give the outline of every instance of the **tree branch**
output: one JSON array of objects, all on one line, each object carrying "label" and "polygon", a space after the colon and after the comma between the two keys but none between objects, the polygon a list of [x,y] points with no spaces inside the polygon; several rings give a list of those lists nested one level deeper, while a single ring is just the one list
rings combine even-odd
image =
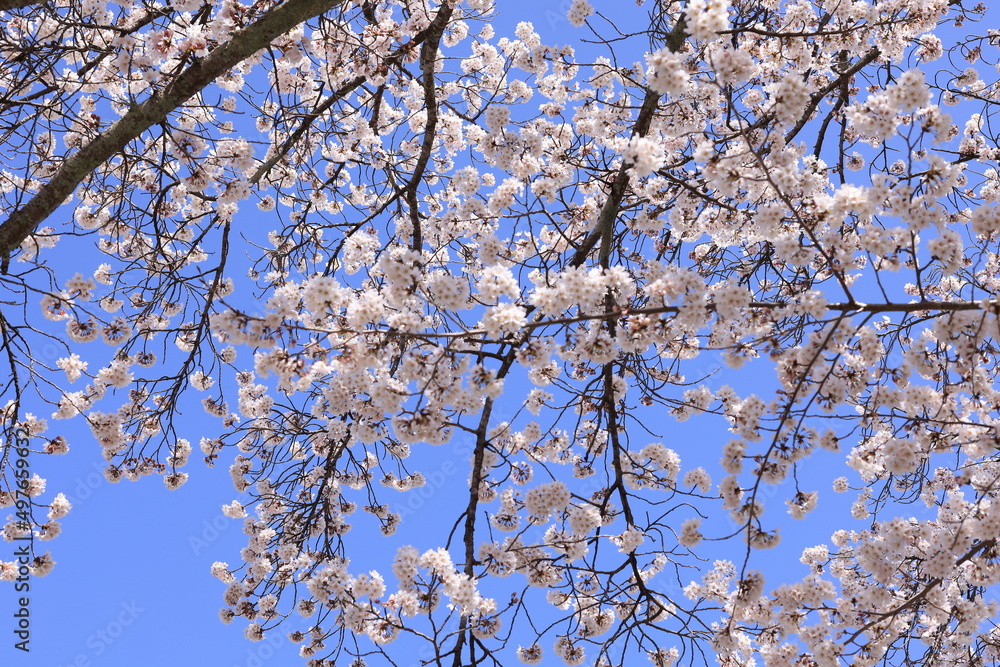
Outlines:
[{"label": "tree branch", "polygon": [[0,0],[0,11],[8,11],[22,8],[34,5],[42,4],[42,0]]},{"label": "tree branch", "polygon": [[[616,174],[608,197],[600,213],[596,226],[584,240],[575,253],[570,265],[576,267],[581,266],[599,241],[601,241],[601,265],[606,268],[611,246],[615,221],[630,180],[628,169],[633,165],[624,159]],[[653,116],[658,106],[660,95],[647,87],[642,104],[633,129],[632,136],[645,137],[649,130]],[[685,16],[681,15],[667,41],[667,48],[673,52],[679,52],[687,36]]]},{"label": "tree branch", "polygon": [[427,116],[421,149],[411,178],[405,189],[411,223],[413,228],[411,248],[418,253],[422,251],[423,241],[419,213],[418,188],[421,183],[432,152],[436,136],[438,120],[438,109],[436,96],[435,69],[438,49],[444,30],[454,11],[452,6],[445,4],[438,11],[433,22],[428,28],[428,40],[421,46],[420,61],[422,76],[422,84]]},{"label": "tree branch", "polygon": [[255,23],[235,33],[228,42],[216,48],[204,58],[196,60],[163,91],[155,92],[143,102],[133,107],[105,132],[65,160],[56,174],[25,205],[13,212],[0,227],[0,271],[6,274],[10,255],[40,224],[70,197],[77,186],[95,169],[153,125],[163,122],[172,111],[202,90],[218,77],[269,44],[272,40],[303,22],[342,4],[345,0],[289,0],[266,14]]}]

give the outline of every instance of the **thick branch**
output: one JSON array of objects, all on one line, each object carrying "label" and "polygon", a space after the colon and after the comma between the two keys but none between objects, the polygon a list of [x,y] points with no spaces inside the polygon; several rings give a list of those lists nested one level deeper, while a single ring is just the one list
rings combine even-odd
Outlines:
[{"label": "thick branch", "polygon": [[[586,261],[587,257],[600,240],[601,243],[600,256],[600,265],[606,269],[610,253],[615,221],[630,180],[628,169],[632,166],[630,162],[624,160],[612,182],[611,191],[600,213],[596,226],[578,248],[571,262],[571,266],[580,266]],[[659,101],[660,95],[652,90],[647,90],[633,132],[633,136],[644,137],[647,133]]]},{"label": "thick branch", "polygon": [[[570,264],[575,267],[583,264],[597,243],[601,241],[600,258],[600,265],[606,269],[610,253],[615,221],[630,180],[628,170],[632,165],[624,159],[611,185],[611,191],[600,213],[596,226],[578,248]],[[658,106],[660,95],[651,89],[647,89],[635,124],[633,128],[632,136],[645,137],[649,130],[655,112]],[[678,52],[687,38],[685,17],[681,16],[667,40],[667,48],[673,52]]]},{"label": "thick branch", "polygon": [[158,91],[129,111],[106,131],[64,161],[57,173],[22,207],[14,212],[0,227],[0,255],[5,273],[10,254],[50,215],[65,201],[89,174],[153,125],[163,122],[172,111],[202,90],[222,74],[268,45],[271,41],[301,23],[342,4],[345,0],[289,0],[266,14],[258,21],[234,34],[228,42],[215,49],[204,58],[197,60],[163,91]]},{"label": "thick branch", "polygon": [[446,26],[454,10],[452,6],[447,4],[441,6],[428,30],[428,40],[422,44],[420,59],[425,106],[427,115],[424,134],[420,152],[411,178],[406,187],[406,195],[412,226],[412,249],[418,253],[422,250],[423,241],[418,206],[418,187],[422,180],[431,155],[436,137],[438,118],[435,78],[434,74],[440,41]]},{"label": "thick branch", "polygon": [[9,11],[35,5],[41,4],[43,0],[0,0],[0,11]]}]

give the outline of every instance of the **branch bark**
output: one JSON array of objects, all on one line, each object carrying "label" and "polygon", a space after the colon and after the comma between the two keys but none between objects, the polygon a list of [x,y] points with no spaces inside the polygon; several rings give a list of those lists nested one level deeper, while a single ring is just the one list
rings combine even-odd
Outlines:
[{"label": "branch bark", "polygon": [[438,11],[433,22],[428,28],[428,39],[421,47],[420,61],[425,105],[427,115],[424,134],[420,152],[411,178],[406,187],[406,197],[413,229],[411,248],[420,254],[423,244],[419,210],[418,189],[430,159],[436,137],[438,118],[438,105],[436,97],[435,68],[440,40],[454,10],[453,6],[444,3]]},{"label": "branch bark", "polygon": [[0,11],[9,11],[35,5],[41,4],[43,0],[0,0]]},{"label": "branch bark", "polygon": [[[86,176],[153,125],[163,122],[172,111],[205,88],[218,77],[269,44],[272,40],[303,22],[342,4],[346,0],[289,0],[263,16],[260,20],[235,33],[229,41],[213,50],[205,58],[197,60],[174,80],[164,91],[158,91],[129,111],[105,132],[65,160],[57,172],[25,205],[13,212],[0,227],[0,271],[7,273],[10,254],[69,197]],[[6,2],[22,0],[0,0]]]},{"label": "branch bark", "polygon": [[[624,159],[616,174],[607,199],[599,215],[598,221],[595,227],[579,246],[570,263],[574,267],[581,266],[599,241],[601,242],[600,263],[602,267],[607,268],[615,222],[630,180],[628,169],[633,165]],[[634,128],[631,136],[645,137],[648,132],[661,95],[647,88]],[[682,15],[678,20],[667,41],[667,48],[673,52],[678,52],[682,47],[687,36],[686,27],[686,18]]]}]

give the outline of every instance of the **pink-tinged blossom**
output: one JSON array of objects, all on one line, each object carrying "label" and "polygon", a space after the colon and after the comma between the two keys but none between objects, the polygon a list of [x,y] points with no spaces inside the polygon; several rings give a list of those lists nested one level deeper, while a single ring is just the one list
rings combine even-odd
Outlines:
[{"label": "pink-tinged blossom", "polygon": [[592,5],[586,0],[573,0],[572,4],[567,12],[567,18],[573,27],[579,27],[583,26],[586,20],[594,11]]},{"label": "pink-tinged blossom", "polygon": [[650,53],[646,57],[647,68],[646,73],[647,85],[656,92],[677,97],[683,94],[687,88],[690,76],[685,67],[683,56],[666,49],[662,49],[654,53]]}]

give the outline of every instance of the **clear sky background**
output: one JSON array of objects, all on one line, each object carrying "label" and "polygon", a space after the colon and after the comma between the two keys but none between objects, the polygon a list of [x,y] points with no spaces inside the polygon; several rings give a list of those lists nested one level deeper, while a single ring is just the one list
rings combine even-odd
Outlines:
[{"label": "clear sky background", "polygon": [[[201,465],[196,443],[202,435],[211,436],[218,422],[191,410],[185,435],[195,445],[188,483],[176,492],[167,491],[159,477],[112,485],[103,478],[100,450],[82,421],[50,423],[50,430],[71,428],[71,452],[63,457],[37,456],[31,460],[33,471],[48,479],[48,493],[62,491],[70,498],[74,509],[63,521],[63,534],[45,545],[58,563],[49,577],[31,579],[31,654],[13,649],[17,592],[10,585],[0,585],[0,665],[28,665],[42,667],[173,667],[180,664],[219,667],[252,667],[301,664],[297,649],[280,632],[257,644],[244,640],[241,618],[226,627],[218,619],[224,586],[208,573],[214,560],[238,563],[245,540],[239,520],[225,518],[219,507],[235,498],[225,458],[213,470]],[[408,528],[418,549],[437,545],[421,544],[420,526],[431,526],[444,508],[466,498],[467,459],[461,438],[434,451],[440,458],[423,469],[431,483],[418,495],[411,493]],[[820,511],[809,521],[784,530],[781,562],[797,566],[783,568],[789,582],[800,578],[807,568],[796,563],[796,549],[828,541],[830,531],[842,523],[850,499],[832,495],[826,474],[847,474],[842,455],[823,452],[806,464],[821,471],[815,485],[802,484],[821,491]],[[512,35],[517,21],[532,21],[546,43],[574,42],[582,36],[564,20],[570,0],[500,0],[501,20],[496,23],[497,36]],[[727,436],[722,419],[697,417],[681,425],[666,417],[660,430],[683,457],[684,469],[716,461]],[[755,382],[753,368],[737,374],[724,368],[707,382],[712,389],[728,382],[742,392],[741,383]],[[383,564],[386,554],[354,554],[351,570],[355,573]],[[245,224],[274,225],[250,205],[240,216]],[[769,488],[775,505],[789,495],[789,484]],[[0,560],[11,560],[16,545],[0,541]],[[75,240],[66,238],[57,252],[73,253]],[[420,655],[412,655],[410,663],[401,658],[400,667],[417,667]],[[616,6],[617,1],[593,2],[600,11]],[[24,409],[48,416],[49,407],[28,406]],[[704,373],[714,370],[710,357],[704,357]],[[770,363],[761,362],[761,373],[770,372]],[[390,572],[386,577],[387,587],[395,584]],[[779,581],[768,578],[768,591]],[[701,554],[714,555],[710,544]],[[715,532],[707,522],[705,533]]]}]

